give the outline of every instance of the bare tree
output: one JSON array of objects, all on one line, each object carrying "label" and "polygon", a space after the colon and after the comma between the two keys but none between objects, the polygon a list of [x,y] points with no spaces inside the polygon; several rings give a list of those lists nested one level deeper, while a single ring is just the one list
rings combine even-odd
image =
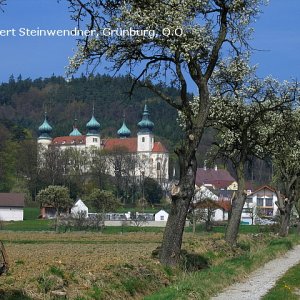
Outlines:
[{"label": "bare tree", "polygon": [[0,9],[3,13],[4,11],[3,6],[6,5],[6,0],[0,0]]}]

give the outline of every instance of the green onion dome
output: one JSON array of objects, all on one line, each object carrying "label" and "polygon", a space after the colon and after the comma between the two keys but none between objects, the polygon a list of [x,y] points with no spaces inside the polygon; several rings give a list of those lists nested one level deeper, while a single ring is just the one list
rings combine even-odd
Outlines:
[{"label": "green onion dome", "polygon": [[47,120],[47,116],[45,113],[45,117],[44,122],[40,125],[38,129],[40,134],[39,137],[39,139],[51,139],[50,133],[52,132],[52,128],[49,124]]},{"label": "green onion dome", "polygon": [[73,129],[71,133],[70,132],[69,136],[81,136],[82,135],[79,130],[75,127],[73,127]]},{"label": "green onion dome", "polygon": [[95,119],[94,115],[93,115],[89,122],[86,125],[87,131],[88,129],[87,135],[99,135],[100,129],[100,123]]},{"label": "green onion dome", "polygon": [[120,129],[117,131],[117,135],[118,134],[120,138],[126,138],[130,136],[131,135],[131,131],[128,128],[125,123],[125,120],[124,120],[122,125]]},{"label": "green onion dome", "polygon": [[140,130],[140,132],[151,132],[154,126],[154,123],[149,119],[149,115],[150,115],[146,104],[144,107],[143,115],[142,116],[142,120],[137,124]]}]

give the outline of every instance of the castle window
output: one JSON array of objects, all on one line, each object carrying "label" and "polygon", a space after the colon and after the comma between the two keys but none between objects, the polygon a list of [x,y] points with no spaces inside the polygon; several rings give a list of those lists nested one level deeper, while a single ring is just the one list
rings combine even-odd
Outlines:
[{"label": "castle window", "polygon": [[142,137],[142,142],[145,142],[145,137]]},{"label": "castle window", "polygon": [[161,170],[161,163],[159,162],[157,162],[157,170]]},{"label": "castle window", "polygon": [[99,140],[97,138],[93,138],[93,142],[97,142]]}]

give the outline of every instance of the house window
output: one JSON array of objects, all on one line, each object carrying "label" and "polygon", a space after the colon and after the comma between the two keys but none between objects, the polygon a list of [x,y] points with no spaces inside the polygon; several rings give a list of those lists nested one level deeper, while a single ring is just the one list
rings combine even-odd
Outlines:
[{"label": "house window", "polygon": [[263,206],[264,204],[264,199],[262,198],[257,198],[257,206]]},{"label": "house window", "polygon": [[97,142],[99,140],[97,138],[93,138],[93,142]]},{"label": "house window", "polygon": [[145,137],[142,137],[142,142],[145,142]]},{"label": "house window", "polygon": [[160,216],[160,220],[163,221],[164,221],[164,216]]},{"label": "house window", "polygon": [[266,203],[266,206],[273,206],[273,198],[267,198],[265,199]]},{"label": "house window", "polygon": [[246,203],[253,203],[253,199],[254,198],[250,197],[246,199]]}]

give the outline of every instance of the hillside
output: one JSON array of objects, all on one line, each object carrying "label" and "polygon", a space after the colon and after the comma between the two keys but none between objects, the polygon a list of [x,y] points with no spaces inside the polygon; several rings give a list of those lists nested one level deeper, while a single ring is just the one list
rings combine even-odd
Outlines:
[{"label": "hillside", "polygon": [[[126,117],[126,123],[134,137],[137,132],[137,124],[140,119],[144,104],[148,104],[150,112],[150,118],[155,123],[154,132],[157,140],[162,141],[170,151],[170,175],[176,163],[176,157],[173,151],[175,146],[180,140],[182,133],[176,121],[177,112],[171,107],[147,89],[143,88],[136,89],[130,98],[129,94],[131,83],[130,78],[125,76],[121,77],[112,77],[105,75],[99,75],[87,77],[83,75],[79,78],[74,78],[68,82],[62,77],[53,76],[50,78],[22,79],[21,74],[18,78],[10,77],[8,82],[0,84],[0,191],[9,191],[14,185],[18,174],[30,174],[34,158],[34,152],[27,153],[29,140],[35,142],[38,134],[37,129],[44,119],[44,111],[47,110],[48,119],[53,129],[53,136],[68,135],[72,130],[74,119],[78,118],[77,125],[81,132],[85,134],[85,125],[91,117],[93,104],[95,108],[95,115],[101,126],[101,137],[117,137],[117,131],[122,123],[124,113]],[[198,153],[199,166],[203,165],[204,156],[213,141],[213,130],[207,129],[203,136]],[[173,97],[178,96],[178,89],[167,87],[160,87],[167,94]],[[257,175],[252,166],[249,170],[249,178],[253,178]],[[261,167],[259,181],[264,181],[264,167]],[[31,157],[26,157],[31,153]]]}]

